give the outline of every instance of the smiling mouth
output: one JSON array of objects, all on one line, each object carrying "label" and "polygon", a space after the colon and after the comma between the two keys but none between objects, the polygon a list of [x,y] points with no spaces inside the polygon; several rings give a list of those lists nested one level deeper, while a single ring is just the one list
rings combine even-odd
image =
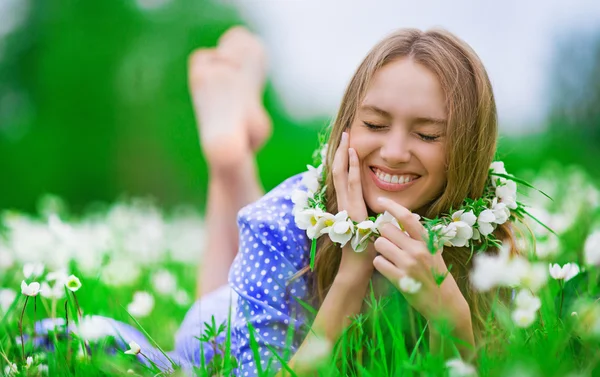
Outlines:
[{"label": "smiling mouth", "polygon": [[386,173],[379,169],[375,167],[370,167],[370,174],[376,186],[383,190],[388,191],[401,191],[413,185],[420,177],[419,175],[411,174],[393,175]]}]

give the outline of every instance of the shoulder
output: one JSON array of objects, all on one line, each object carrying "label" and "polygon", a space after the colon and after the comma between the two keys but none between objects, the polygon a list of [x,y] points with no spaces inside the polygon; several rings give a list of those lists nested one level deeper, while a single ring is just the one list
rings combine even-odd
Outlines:
[{"label": "shoulder", "polygon": [[293,213],[292,195],[295,190],[303,188],[302,183],[303,174],[298,174],[287,179],[255,202],[248,205],[240,210],[237,217],[239,233],[239,250],[237,263],[243,262],[239,259],[246,259],[251,260],[255,263],[259,260],[267,258],[267,262],[274,259],[281,264],[289,265],[289,270],[298,271],[307,264],[310,250],[309,240],[305,232],[296,226]]}]

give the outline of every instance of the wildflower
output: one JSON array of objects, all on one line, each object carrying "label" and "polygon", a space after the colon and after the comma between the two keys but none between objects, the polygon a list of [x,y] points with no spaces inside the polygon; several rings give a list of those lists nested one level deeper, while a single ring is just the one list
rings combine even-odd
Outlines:
[{"label": "wildflower", "polygon": [[351,238],[354,230],[354,225],[351,219],[349,219],[346,209],[335,215],[333,223],[330,226],[330,222],[326,222],[325,227],[321,231],[322,234],[329,234],[330,239],[334,242],[339,243],[343,248]]},{"label": "wildflower", "polygon": [[147,292],[140,291],[135,293],[132,302],[127,306],[127,310],[132,316],[137,317],[144,317],[148,315],[152,310],[154,306],[154,299],[152,295]]},{"label": "wildflower", "polygon": [[168,295],[172,294],[176,291],[177,287],[177,282],[173,274],[166,270],[160,270],[153,274],[152,279],[152,283],[155,290],[157,292],[164,295]]},{"label": "wildflower", "polygon": [[41,276],[44,272],[45,266],[41,263],[26,263],[23,267],[23,272],[25,279],[28,279],[32,277],[37,277]]},{"label": "wildflower", "polygon": [[37,296],[40,292],[40,284],[37,282],[33,282],[29,284],[28,284],[24,281],[22,281],[21,286],[21,291],[24,295],[33,297]]},{"label": "wildflower", "polygon": [[16,293],[14,290],[10,289],[0,289],[0,311],[2,312],[6,312],[10,307],[14,301],[16,297]]},{"label": "wildflower", "polygon": [[38,375],[42,376],[43,375],[48,375],[48,366],[45,364],[41,364],[37,367]]},{"label": "wildflower", "polygon": [[377,229],[374,222],[370,220],[366,220],[356,225],[356,233],[352,240],[351,244],[353,249],[357,252],[361,252],[365,250],[368,244],[368,239],[373,233],[377,231]]},{"label": "wildflower", "polygon": [[311,239],[317,238],[323,228],[334,223],[335,219],[333,215],[326,213],[319,208],[309,208],[301,211],[297,213],[295,217],[296,223],[299,228],[307,231],[307,236]]},{"label": "wildflower", "polygon": [[550,264],[549,267],[550,276],[557,280],[561,280],[568,281],[577,275],[581,271],[578,265],[574,263],[567,263],[561,267],[557,264]]},{"label": "wildflower", "polygon": [[474,367],[470,364],[466,363],[462,360],[458,358],[454,358],[456,359],[451,359],[446,362],[446,366],[448,370],[449,377],[476,377],[477,373]]},{"label": "wildflower", "polygon": [[54,286],[50,286],[47,282],[42,282],[41,286],[40,293],[43,297],[54,300],[57,300],[62,298],[65,296],[64,285],[56,283]]},{"label": "wildflower", "polygon": [[496,187],[496,196],[501,200],[499,201],[503,203],[510,209],[516,209],[517,207],[516,199],[517,195],[517,187],[515,182],[511,180],[507,180],[504,184]]},{"label": "wildflower", "polygon": [[453,246],[458,247],[468,246],[468,241],[473,237],[473,226],[477,219],[472,210],[465,213],[463,209],[452,214],[452,223],[456,229],[456,236],[449,241]]},{"label": "wildflower", "polygon": [[18,373],[18,368],[17,364],[13,363],[9,363],[4,369],[4,375],[8,377],[16,376]]},{"label": "wildflower", "polygon": [[432,231],[438,232],[439,241],[446,246],[452,246],[450,241],[455,237],[457,233],[457,229],[453,222],[445,227],[443,224],[439,224],[433,227]]},{"label": "wildflower", "polygon": [[291,199],[294,204],[293,212],[292,210],[293,215],[296,215],[297,212],[304,210],[308,206],[309,194],[307,191],[301,190],[296,190],[291,194]]},{"label": "wildflower", "polygon": [[486,236],[490,234],[494,231],[494,227],[492,224],[497,220],[492,210],[487,209],[482,211],[477,218],[477,222],[479,229],[478,229],[480,234]]},{"label": "wildflower", "polygon": [[538,258],[544,259],[557,254],[559,250],[559,243],[557,237],[550,236],[544,241],[538,241],[536,244],[535,253]]},{"label": "wildflower", "polygon": [[588,265],[600,266],[600,230],[597,230],[590,235],[589,235],[585,242],[584,249],[584,253],[585,263]]},{"label": "wildflower", "polygon": [[98,316],[84,316],[79,322],[76,327],[76,333],[83,339],[91,342],[95,342],[105,337],[110,336],[115,336],[116,332],[110,322],[103,318]]},{"label": "wildflower", "polygon": [[517,294],[515,300],[516,308],[513,312],[512,316],[513,320],[517,326],[525,328],[530,326],[534,321],[536,317],[536,313],[541,306],[541,302],[539,298],[533,295],[528,291],[529,290],[524,289]]},{"label": "wildflower", "polygon": [[536,292],[546,284],[548,276],[548,271],[543,263],[530,263],[523,258],[519,257],[513,259],[512,268],[517,273],[519,284],[523,287],[529,288],[531,291]]},{"label": "wildflower", "polygon": [[316,168],[310,165],[307,165],[308,170],[302,177],[301,184],[305,186],[309,192],[315,193],[319,188],[319,179],[322,172],[322,168]]},{"label": "wildflower", "polygon": [[381,229],[381,227],[385,224],[390,223],[397,227],[397,228],[401,228],[397,220],[387,211],[385,211],[383,215],[379,216],[376,220],[374,224],[375,230],[376,228],[379,233]]},{"label": "wildflower", "polygon": [[33,357],[29,356],[28,356],[26,360],[26,363],[25,368],[28,369],[30,368],[33,363]]},{"label": "wildflower", "polygon": [[408,276],[405,276],[399,279],[399,287],[401,291],[410,294],[414,294],[419,291],[423,284]]},{"label": "wildflower", "polygon": [[[491,171],[492,169],[492,173],[501,174],[507,175],[507,171],[506,171],[504,166],[504,162],[500,161],[494,161],[490,166]],[[506,178],[502,177],[492,176],[492,185],[497,188],[498,183],[503,184],[507,181]]]},{"label": "wildflower", "polygon": [[526,328],[532,325],[535,320],[536,316],[536,312],[527,310],[520,309],[516,309],[512,314],[512,318],[515,324],[520,327]]},{"label": "wildflower", "polygon": [[186,291],[179,289],[181,290],[177,290],[173,296],[173,300],[179,305],[181,306],[185,306],[189,305],[190,301],[190,297]]},{"label": "wildflower", "polygon": [[125,351],[125,354],[133,355],[137,355],[141,353],[141,348],[135,341],[131,341],[129,344],[129,350]]},{"label": "wildflower", "polygon": [[67,272],[63,268],[63,270],[54,271],[47,274],[45,279],[49,282],[55,281],[59,285],[64,285],[64,283],[68,278]]},{"label": "wildflower", "polygon": [[80,289],[82,285],[79,279],[74,275],[70,275],[65,283],[65,285],[70,291],[75,292]]},{"label": "wildflower", "polygon": [[507,221],[510,216],[510,211],[507,207],[505,203],[498,202],[498,198],[494,198],[492,202],[492,209],[491,209],[495,217],[495,223],[500,225]]},{"label": "wildflower", "polygon": [[128,285],[136,281],[139,277],[141,271],[139,266],[131,260],[125,258],[113,259],[103,270],[102,275],[103,282],[110,286],[117,286]]}]

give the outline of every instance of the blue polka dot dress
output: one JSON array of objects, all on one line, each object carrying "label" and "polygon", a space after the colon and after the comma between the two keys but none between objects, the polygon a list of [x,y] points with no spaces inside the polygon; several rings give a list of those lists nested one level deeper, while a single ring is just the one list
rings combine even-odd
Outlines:
[{"label": "blue polka dot dress", "polygon": [[[287,180],[256,202],[242,209],[238,215],[239,235],[240,233],[239,252],[230,270],[229,283],[238,296],[236,313],[232,325],[232,336],[236,344],[239,366],[237,376],[256,376],[259,370],[271,374],[282,368],[279,358],[287,361],[292,357],[302,342],[307,315],[299,301],[307,302],[308,293],[305,276],[291,280],[289,279],[309,263],[310,243],[305,232],[296,226],[292,212],[293,204],[291,200],[292,192],[301,187],[301,175],[297,175]],[[251,336],[255,341],[254,350],[251,346]]]}]

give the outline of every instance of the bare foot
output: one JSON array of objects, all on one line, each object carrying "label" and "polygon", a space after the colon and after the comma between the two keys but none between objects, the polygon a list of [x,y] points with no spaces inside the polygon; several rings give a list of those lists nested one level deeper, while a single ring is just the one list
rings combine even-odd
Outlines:
[{"label": "bare foot", "polygon": [[219,39],[217,50],[222,56],[235,62],[239,65],[245,88],[245,99],[247,126],[250,148],[255,152],[259,150],[270,136],[272,131],[271,121],[262,103],[262,98],[267,72],[267,57],[265,48],[260,39],[245,28],[240,26],[236,26],[227,30]]},{"label": "bare foot", "polygon": [[237,167],[252,154],[248,140],[246,106],[246,96],[242,71],[236,63],[227,58],[222,57],[215,49],[199,49],[190,55],[189,62],[189,85],[200,135],[200,140],[203,151],[208,163],[212,170],[220,172],[225,172]]}]

